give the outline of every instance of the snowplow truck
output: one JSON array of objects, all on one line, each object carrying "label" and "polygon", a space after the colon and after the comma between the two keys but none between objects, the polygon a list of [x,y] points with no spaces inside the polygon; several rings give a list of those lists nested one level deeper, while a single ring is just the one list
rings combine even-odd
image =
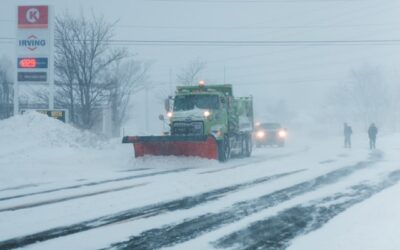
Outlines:
[{"label": "snowplow truck", "polygon": [[233,156],[246,157],[250,157],[252,150],[252,133],[254,125],[253,112],[253,104],[252,97],[242,97],[234,98],[232,85],[228,84],[218,85],[208,85],[200,84],[197,86],[182,86],[178,87],[174,96],[166,100],[166,107],[170,130],[167,135],[159,136],[123,136],[123,143],[133,143],[136,158],[146,155],[161,155],[194,156],[211,159],[215,159],[224,162],[228,160]]}]

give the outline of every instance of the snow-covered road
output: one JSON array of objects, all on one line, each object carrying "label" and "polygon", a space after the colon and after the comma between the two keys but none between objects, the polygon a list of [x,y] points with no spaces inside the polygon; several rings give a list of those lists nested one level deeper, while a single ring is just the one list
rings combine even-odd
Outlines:
[{"label": "snow-covered road", "polygon": [[[347,230],[349,219],[335,224],[336,218],[351,213],[353,219],[358,210],[368,211],[368,203],[374,204],[374,198],[382,193],[399,189],[400,171],[397,143],[399,135],[384,137],[381,148],[372,152],[366,148],[366,142],[361,137],[351,150],[340,148],[341,138],[306,143],[292,139],[285,148],[267,148],[255,149],[252,158],[235,159],[223,164],[213,161],[195,158],[157,157],[133,158],[131,148],[117,142],[102,142],[97,148],[82,146],[82,142],[88,142],[90,135],[84,135],[65,125],[36,114],[29,114],[0,123],[0,132],[11,138],[9,142],[0,146],[7,149],[8,154],[0,154],[0,170],[3,174],[0,178],[0,249],[10,249],[22,247],[29,249],[155,249],[163,248],[180,249],[326,249],[315,243],[314,234],[320,242],[325,237],[334,242],[334,237],[340,237],[340,230]],[[354,241],[340,245],[341,249],[355,249],[357,245],[361,246],[362,238],[349,237]],[[29,139],[29,131],[40,126],[45,127],[40,138]],[[48,131],[53,131],[66,141],[65,145],[57,142],[60,138],[48,135]],[[397,249],[399,241],[393,243],[389,249]],[[16,129],[20,131],[19,135],[9,135]],[[27,148],[20,144],[22,140],[27,141]],[[384,205],[389,206],[392,200],[386,199]]]}]

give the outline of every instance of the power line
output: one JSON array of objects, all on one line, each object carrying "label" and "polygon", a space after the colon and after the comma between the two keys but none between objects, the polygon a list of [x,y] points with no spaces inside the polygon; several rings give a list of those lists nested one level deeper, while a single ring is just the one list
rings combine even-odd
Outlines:
[{"label": "power line", "polygon": [[382,27],[387,27],[392,25],[396,26],[400,26],[400,23],[390,23],[386,24],[364,24],[342,25],[313,25],[303,26],[299,25],[289,26],[291,25],[285,26],[286,25],[280,26],[271,26],[273,25],[267,26],[159,26],[137,25],[118,25],[115,27],[120,28],[155,29],[161,29],[168,30],[166,29],[187,30],[245,30],[249,30],[272,29],[312,29],[341,28],[367,27],[373,27],[377,26]]},{"label": "power line", "polygon": [[[109,42],[125,43],[178,43],[176,44],[183,43],[196,43],[202,44],[200,43],[213,44],[248,44],[290,44],[297,43],[301,44],[328,43],[378,43],[397,42],[400,42],[400,39],[376,39],[354,40],[256,40],[258,41],[250,40],[191,40],[142,40],[120,39],[111,39],[105,41]],[[73,41],[78,41],[77,39]]]},{"label": "power line", "polygon": [[[121,39],[110,39],[102,41],[106,44],[113,45],[137,45],[160,46],[255,46],[253,47],[262,46],[337,46],[360,45],[400,45],[400,39],[377,39],[355,40],[258,40],[254,41],[250,40],[246,41],[247,40],[143,40]],[[0,41],[5,42],[11,42],[15,41],[15,38],[7,37],[0,37]],[[85,40],[73,39],[68,41],[73,43],[78,42],[91,42],[96,41],[91,39]]]},{"label": "power line", "polygon": [[[371,45],[377,46],[388,45],[400,45],[400,39],[393,39],[359,40],[270,40],[248,41],[226,40],[222,41],[210,40],[121,40],[108,40],[103,42],[113,45],[124,45],[126,46],[131,45],[154,46],[245,46],[249,47],[268,46],[338,46]],[[71,41],[74,42],[79,42],[77,41]]]},{"label": "power line", "polygon": [[[284,3],[335,3],[342,2],[340,3],[357,2],[367,2],[364,0],[142,0],[140,1],[149,2],[171,3],[211,3],[215,4],[232,3],[247,3],[251,4],[256,3],[267,4]],[[369,1],[373,1],[377,2],[379,0],[367,0]]]}]

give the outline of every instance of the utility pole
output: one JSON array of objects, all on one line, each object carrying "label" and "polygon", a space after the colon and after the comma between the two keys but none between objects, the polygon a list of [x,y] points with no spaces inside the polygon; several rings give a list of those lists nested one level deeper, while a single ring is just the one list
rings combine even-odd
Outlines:
[{"label": "utility pole", "polygon": [[149,89],[147,84],[145,87],[145,123],[146,131],[148,134],[149,130],[149,108],[148,95]]},{"label": "utility pole", "polygon": [[226,67],[224,64],[224,84],[226,84]]},{"label": "utility pole", "polygon": [[55,24],[53,20],[54,20],[54,7],[50,7],[49,10],[49,17],[51,21],[49,23],[49,30],[50,38],[49,43],[50,41],[49,52],[48,60],[49,62],[48,76],[49,84],[49,109],[52,110],[54,109],[54,99],[55,85],[54,81],[55,77],[54,66],[54,37]]},{"label": "utility pole", "polygon": [[173,92],[172,87],[172,68],[170,68],[169,71],[169,89],[170,95],[174,94],[171,92]]},{"label": "utility pole", "polygon": [[15,77],[14,76],[14,81],[13,88],[14,86],[13,92],[14,90],[14,95],[13,99],[14,103],[13,105],[14,111],[13,109],[14,116],[18,115],[19,111],[19,86],[17,77],[17,73],[14,73]]}]

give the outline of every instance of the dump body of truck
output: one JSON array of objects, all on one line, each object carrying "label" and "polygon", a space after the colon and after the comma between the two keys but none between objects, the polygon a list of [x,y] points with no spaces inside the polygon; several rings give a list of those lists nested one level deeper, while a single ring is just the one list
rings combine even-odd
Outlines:
[{"label": "dump body of truck", "polygon": [[206,85],[177,87],[176,95],[173,98],[172,108],[169,108],[168,113],[170,130],[169,135],[161,136],[128,136],[123,138],[123,143],[133,143],[136,157],[147,155],[173,155],[196,156],[223,161],[227,160],[233,155],[250,156],[252,148],[251,138],[251,134],[253,130],[253,106],[251,97],[246,97],[234,98],[232,89],[232,85],[226,84],[222,85]]}]

